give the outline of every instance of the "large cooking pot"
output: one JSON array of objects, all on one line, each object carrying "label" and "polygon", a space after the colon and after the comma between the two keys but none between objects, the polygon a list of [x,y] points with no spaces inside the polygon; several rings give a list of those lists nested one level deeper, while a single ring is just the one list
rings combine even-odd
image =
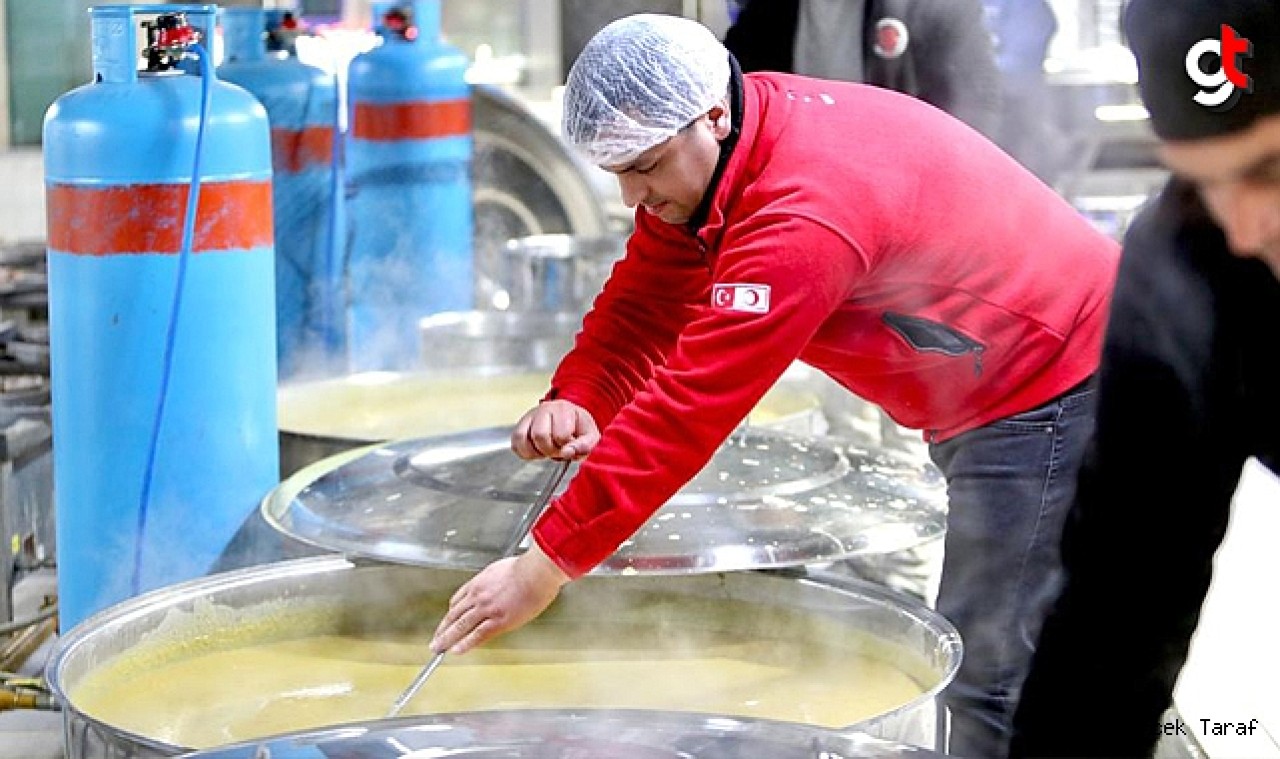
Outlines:
[{"label": "large cooking pot", "polygon": [[604,173],[585,163],[515,95],[498,86],[479,83],[473,86],[474,153],[472,165],[476,302],[496,307],[509,298],[503,285],[505,261],[504,246],[510,239],[543,234],[567,234],[592,237],[606,234],[610,227],[600,191],[592,177]]},{"label": "large cooking pot", "polygon": [[558,234],[529,235],[511,240],[504,247],[505,260],[504,281],[510,309],[520,311],[562,311],[585,313],[603,287],[614,265],[625,254],[625,238],[619,235],[589,236]]},{"label": "large cooking pot", "polygon": [[[522,414],[538,402],[549,386],[552,365],[537,362],[525,367],[459,363],[449,372],[366,372],[325,379],[296,382],[281,386],[278,393],[280,454],[282,479],[311,463],[359,446],[403,438],[442,435],[480,428],[514,424]],[[783,380],[764,397],[748,418],[748,424],[808,435],[818,431],[820,402],[818,395],[801,385]],[[483,345],[478,341],[468,352],[497,351],[500,344]]]},{"label": "large cooking pot", "polygon": [[[586,577],[569,585],[540,619],[463,657],[451,657],[406,709],[406,714],[521,708],[645,708],[773,719],[852,729],[907,743],[934,747],[939,714],[938,693],[955,675],[962,647],[954,628],[936,613],[897,593],[847,579],[747,572],[690,576],[675,582],[659,577]],[[155,757],[282,732],[380,718],[429,655],[426,641],[452,593],[470,573],[383,564],[359,564],[332,555],[254,567],[159,589],[104,610],[69,631],[58,643],[46,675],[63,709],[69,759]]]},{"label": "large cooking pot", "polygon": [[434,715],[401,720],[385,720],[305,732],[196,752],[187,759],[276,759],[387,759],[431,757],[435,759],[666,759],[741,759],[746,756],[773,759],[925,759],[945,756],[932,751],[856,733],[840,732],[797,724],[710,715],[646,710],[590,710],[509,710]]},{"label": "large cooking pot", "polygon": [[282,479],[307,465],[352,448],[400,438],[446,434],[502,424],[511,425],[543,396],[548,388],[550,372],[537,370],[462,369],[451,372],[366,372],[319,380],[292,383],[281,386],[277,395]]}]

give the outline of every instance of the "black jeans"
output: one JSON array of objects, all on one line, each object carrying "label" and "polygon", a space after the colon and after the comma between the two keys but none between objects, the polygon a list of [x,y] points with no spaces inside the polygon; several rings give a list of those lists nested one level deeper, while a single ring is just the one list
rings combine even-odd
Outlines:
[{"label": "black jeans", "polygon": [[950,753],[976,759],[997,759],[1007,755],[1013,713],[1042,623],[1061,582],[1059,545],[1065,514],[1074,496],[1077,471],[1094,426],[1095,384],[1090,381],[1035,409],[1016,414],[930,447],[930,456],[947,478],[949,505],[945,552],[937,609],[959,629],[965,649],[958,677],[943,694],[952,718]]}]

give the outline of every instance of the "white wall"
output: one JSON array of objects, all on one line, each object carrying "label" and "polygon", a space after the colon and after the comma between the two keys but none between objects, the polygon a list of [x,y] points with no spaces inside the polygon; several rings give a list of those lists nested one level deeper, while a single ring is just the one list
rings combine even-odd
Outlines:
[{"label": "white wall", "polygon": [[38,149],[28,148],[7,150],[0,145],[0,245],[7,242],[45,240],[45,216],[42,155]]},{"label": "white wall", "polygon": [[[1280,597],[1275,590],[1275,581],[1280,575],[1280,480],[1256,462],[1249,462],[1235,499],[1230,527],[1215,560],[1214,577],[1188,659],[1175,690],[1175,703],[1181,716],[1211,759],[1280,759],[1280,699],[1275,694],[1280,678],[1280,658],[1275,641],[1280,625]],[[1238,735],[1233,730],[1223,735],[1204,734],[1204,721],[1240,723],[1258,719],[1253,735]],[[1179,588],[1168,588],[1168,593],[1179,593]]]}]

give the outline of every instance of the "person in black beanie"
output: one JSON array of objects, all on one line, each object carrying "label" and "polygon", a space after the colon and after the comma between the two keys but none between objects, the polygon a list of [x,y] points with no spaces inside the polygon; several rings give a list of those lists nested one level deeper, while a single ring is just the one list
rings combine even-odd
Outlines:
[{"label": "person in black beanie", "polygon": [[1125,30],[1139,67],[1141,93],[1172,178],[1127,233],[1101,365],[1097,425],[1062,541],[1064,588],[1044,627],[1016,714],[1011,754],[1017,757],[1148,756],[1162,731],[1194,732],[1198,724],[1161,724],[1195,631],[1243,465],[1252,455],[1273,472],[1280,472],[1280,143],[1280,5],[1274,0],[1132,0],[1124,14]]}]

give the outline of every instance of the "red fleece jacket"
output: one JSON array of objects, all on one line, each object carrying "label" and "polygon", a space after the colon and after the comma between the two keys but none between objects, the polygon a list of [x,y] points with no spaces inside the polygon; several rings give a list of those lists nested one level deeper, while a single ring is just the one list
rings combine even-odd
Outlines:
[{"label": "red fleece jacket", "polygon": [[812,365],[935,442],[1042,404],[1084,380],[1096,369],[1119,250],[1059,196],[975,131],[929,104],[876,87],[772,74],[745,76],[742,132],[713,195],[709,216],[697,235],[638,210],[634,235],[552,380],[552,394],[586,408],[602,429],[602,440],[534,529],[534,537],[546,553],[571,576],[581,576],[606,558],[695,474],[796,358]]}]

